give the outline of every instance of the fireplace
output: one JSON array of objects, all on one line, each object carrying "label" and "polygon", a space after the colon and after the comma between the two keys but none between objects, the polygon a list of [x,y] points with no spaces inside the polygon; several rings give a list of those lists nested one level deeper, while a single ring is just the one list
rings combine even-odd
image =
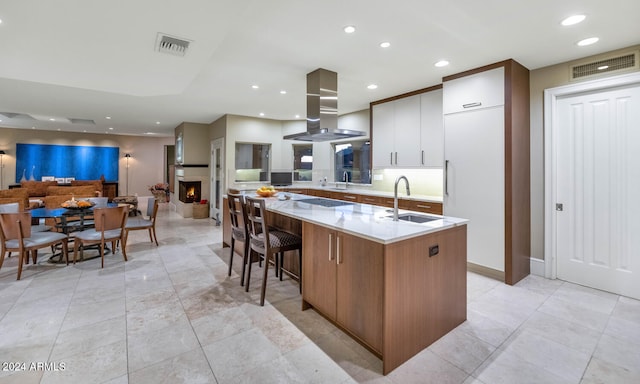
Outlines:
[{"label": "fireplace", "polygon": [[201,199],[201,181],[179,181],[179,200],[184,203],[188,203],[199,202]]}]

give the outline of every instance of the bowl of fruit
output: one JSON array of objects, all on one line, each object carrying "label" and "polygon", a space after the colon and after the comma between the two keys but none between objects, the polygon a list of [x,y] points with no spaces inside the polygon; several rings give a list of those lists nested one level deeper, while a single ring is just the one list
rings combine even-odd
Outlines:
[{"label": "bowl of fruit", "polygon": [[95,205],[94,203],[88,200],[76,200],[72,198],[71,200],[67,200],[60,205],[64,208],[73,209],[85,209],[90,208]]},{"label": "bowl of fruit", "polygon": [[263,186],[259,188],[258,188],[256,192],[259,196],[264,197],[270,197],[274,196],[278,193],[277,192],[273,186]]}]

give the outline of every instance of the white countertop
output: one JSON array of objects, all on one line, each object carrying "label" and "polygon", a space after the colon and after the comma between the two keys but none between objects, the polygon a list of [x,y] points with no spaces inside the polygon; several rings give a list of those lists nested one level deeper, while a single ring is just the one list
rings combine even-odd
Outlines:
[{"label": "white countertop", "polygon": [[[334,229],[380,243],[387,244],[435,232],[467,223],[467,219],[456,218],[422,213],[416,213],[425,216],[437,217],[437,219],[426,223],[413,223],[400,220],[393,222],[392,217],[392,210],[388,208],[366,204],[355,203],[334,207],[327,207],[302,202],[298,200],[318,197],[299,194],[279,192],[278,196],[265,199],[267,209],[282,215]],[[287,195],[291,196],[291,200],[279,200]],[[399,210],[400,214],[410,212],[406,210]]]}]

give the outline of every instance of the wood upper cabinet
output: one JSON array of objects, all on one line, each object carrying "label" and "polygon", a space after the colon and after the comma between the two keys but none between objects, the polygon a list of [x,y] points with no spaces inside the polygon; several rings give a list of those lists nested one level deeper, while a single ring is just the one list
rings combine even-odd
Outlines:
[{"label": "wood upper cabinet", "polygon": [[371,108],[372,143],[373,147],[373,168],[412,167],[442,167],[443,139],[442,112],[442,86],[436,86],[427,89],[372,103]]},{"label": "wood upper cabinet", "polygon": [[382,353],[382,318],[383,266],[383,245],[320,226],[303,222],[303,300],[346,329],[353,335],[376,351]]}]

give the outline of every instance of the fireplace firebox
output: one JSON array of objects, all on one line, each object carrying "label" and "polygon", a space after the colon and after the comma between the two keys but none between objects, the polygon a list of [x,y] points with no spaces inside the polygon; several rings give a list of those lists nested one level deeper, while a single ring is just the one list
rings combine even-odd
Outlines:
[{"label": "fireplace firebox", "polygon": [[201,181],[179,181],[179,200],[184,203],[188,203],[199,202],[201,199]]}]

